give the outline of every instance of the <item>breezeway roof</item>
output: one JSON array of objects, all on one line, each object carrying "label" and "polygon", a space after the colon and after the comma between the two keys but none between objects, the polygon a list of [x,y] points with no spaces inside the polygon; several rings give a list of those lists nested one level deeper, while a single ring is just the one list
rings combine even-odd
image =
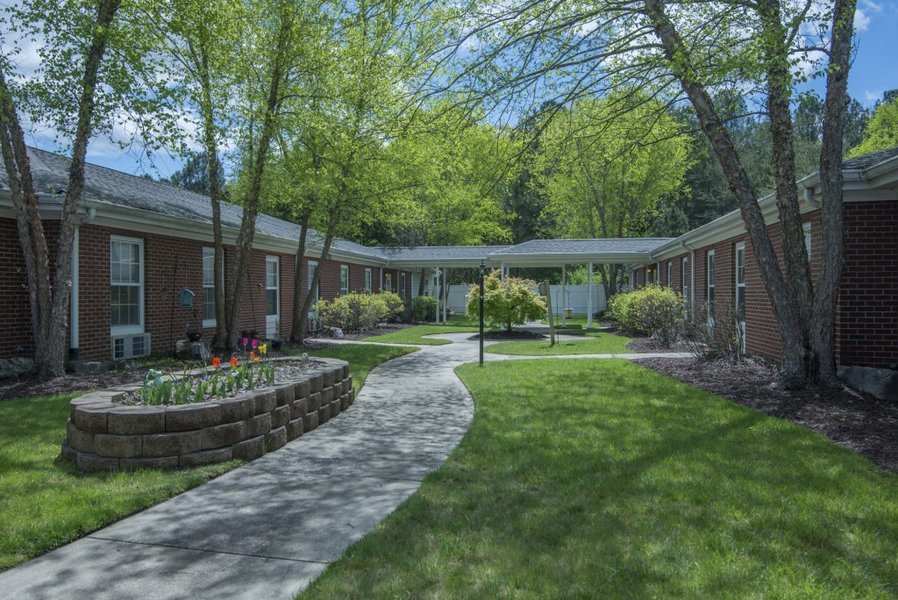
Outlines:
[{"label": "breezeway roof", "polygon": [[565,264],[574,264],[591,262],[598,263],[621,263],[648,262],[650,253],[655,249],[671,241],[674,238],[598,238],[594,239],[561,239],[533,240],[492,252],[489,257],[493,263],[499,262],[511,266],[561,266]]}]

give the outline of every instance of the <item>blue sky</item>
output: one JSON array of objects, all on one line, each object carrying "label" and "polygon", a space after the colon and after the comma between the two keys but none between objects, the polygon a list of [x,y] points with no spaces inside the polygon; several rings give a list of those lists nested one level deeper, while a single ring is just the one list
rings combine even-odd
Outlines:
[{"label": "blue sky", "polygon": [[[849,79],[849,94],[866,106],[873,106],[886,90],[898,88],[898,0],[859,0],[857,17],[855,21],[857,30],[856,35],[857,52]],[[151,161],[145,156],[139,156],[132,150],[123,150],[107,139],[98,137],[92,141],[88,149],[88,162],[135,174],[149,173],[155,176],[167,176],[181,167],[182,159],[164,154],[156,154]],[[53,140],[38,134],[30,134],[30,143],[42,148],[54,150]],[[806,85],[823,96],[826,80],[816,79]]]}]

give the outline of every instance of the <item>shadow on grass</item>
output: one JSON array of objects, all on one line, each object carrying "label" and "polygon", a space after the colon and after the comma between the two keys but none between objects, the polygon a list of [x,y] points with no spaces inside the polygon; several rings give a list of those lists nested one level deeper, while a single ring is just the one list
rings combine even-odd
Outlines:
[{"label": "shadow on grass", "polygon": [[622,361],[530,362],[463,366],[457,370],[478,403],[475,421],[459,449],[380,529],[357,544],[308,591],[311,598],[341,595],[557,596],[648,597],[663,596],[888,597],[898,592],[898,478],[818,435]]}]

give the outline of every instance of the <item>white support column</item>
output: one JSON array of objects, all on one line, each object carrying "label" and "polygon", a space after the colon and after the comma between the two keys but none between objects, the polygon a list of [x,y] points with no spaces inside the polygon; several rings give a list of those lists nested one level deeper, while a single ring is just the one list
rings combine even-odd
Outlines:
[{"label": "white support column", "polygon": [[505,278],[506,266],[504,262],[500,264],[500,280],[504,281]]},{"label": "white support column", "polygon": [[561,294],[561,304],[560,308],[562,312],[562,316],[564,316],[564,309],[567,308],[566,291],[566,265],[562,265],[562,271]]},{"label": "white support column", "polygon": [[448,268],[443,267],[443,323],[448,325],[448,305],[449,287],[448,283],[449,279],[449,272]]},{"label": "white support column", "polygon": [[79,345],[79,237],[79,228],[75,227],[74,236],[71,258],[71,272],[70,327],[70,349],[78,351]]},{"label": "white support column", "polygon": [[593,310],[593,263],[589,261],[588,266],[587,284],[588,286],[587,313],[588,311],[586,328],[592,328]]},{"label": "white support column", "polygon": [[434,267],[433,271],[434,275],[434,296],[437,302],[435,314],[435,319],[437,324],[440,324],[441,312],[442,285],[440,268]]}]

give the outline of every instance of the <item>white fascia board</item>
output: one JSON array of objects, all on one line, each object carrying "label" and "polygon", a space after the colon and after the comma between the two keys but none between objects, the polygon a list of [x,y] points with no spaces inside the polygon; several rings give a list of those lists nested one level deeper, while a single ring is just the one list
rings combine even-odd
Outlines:
[{"label": "white fascia board", "polygon": [[653,262],[648,251],[644,252],[592,253],[565,253],[561,252],[524,254],[507,254],[495,255],[491,257],[493,261],[500,261],[507,266],[524,267],[560,267],[564,265],[585,264],[592,262],[598,264],[626,264],[630,263],[647,264]]}]

